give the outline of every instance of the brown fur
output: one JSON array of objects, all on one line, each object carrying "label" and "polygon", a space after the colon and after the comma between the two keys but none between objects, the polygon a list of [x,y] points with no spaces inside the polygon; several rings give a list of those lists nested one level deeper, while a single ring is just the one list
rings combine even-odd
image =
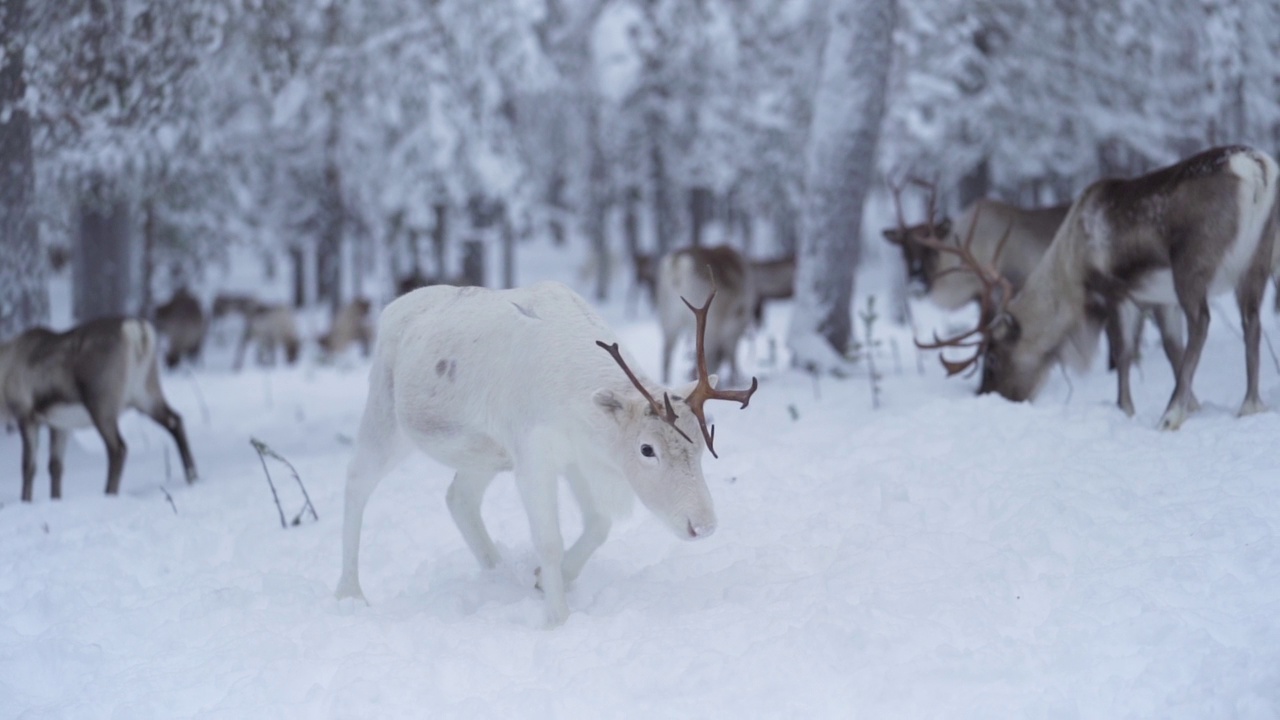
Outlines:
[{"label": "brown fur", "polygon": [[176,367],[184,357],[190,362],[198,362],[200,355],[207,326],[205,315],[198,299],[184,288],[177,291],[168,302],[156,308],[154,315],[154,324],[157,330],[167,341],[165,363],[168,368]]},{"label": "brown fur", "polygon": [[358,343],[364,356],[369,356],[373,337],[373,328],[371,314],[371,302],[363,297],[346,304],[334,318],[330,331],[321,336],[319,343],[326,355],[335,355],[341,353],[353,344]]},{"label": "brown fur", "polygon": [[694,322],[680,297],[699,307],[705,301],[711,290],[708,273],[712,273],[717,295],[708,315],[705,348],[709,372],[715,372],[721,364],[728,362],[731,372],[731,382],[737,382],[739,374],[736,361],[736,346],[750,322],[754,305],[754,292],[748,264],[738,252],[728,245],[707,247],[690,247],[671,252],[661,260],[658,270],[657,301],[659,318],[663,333],[663,382],[669,382],[671,358],[677,341],[684,335],[693,334]]},{"label": "brown fur", "polygon": [[283,304],[257,304],[246,314],[243,331],[239,342],[233,367],[238,370],[242,367],[245,353],[250,342],[255,343],[257,363],[262,366],[275,365],[278,349],[284,348],[287,363],[293,365],[298,358],[301,347],[301,340],[294,311],[290,306]]},{"label": "brown fur", "polygon": [[752,314],[757,325],[763,321],[764,306],[767,301],[788,299],[794,296],[795,266],[795,255],[790,255],[774,259],[749,262],[755,296],[755,301]]},{"label": "brown fur", "polygon": [[[1100,303],[1107,309],[1106,325],[1112,337],[1124,334],[1123,302],[1165,271],[1171,272],[1173,289],[1188,323],[1188,343],[1177,364],[1177,383],[1161,423],[1164,428],[1176,429],[1194,405],[1191,385],[1209,325],[1208,296],[1215,277],[1233,246],[1242,218],[1240,176],[1231,170],[1233,159],[1264,178],[1256,188],[1251,213],[1270,205],[1252,254],[1232,278],[1244,325],[1247,393],[1240,413],[1255,412],[1263,407],[1258,394],[1259,307],[1270,267],[1274,238],[1280,224],[1280,204],[1273,160],[1259,151],[1238,146],[1212,149],[1153,173],[1129,180],[1104,180],[1093,184],[1077,199],[1046,254],[1021,293],[1014,296],[1005,315],[996,320],[986,357],[981,391],[993,391],[1013,400],[1026,400],[1036,392],[1053,362],[1071,353],[1072,346],[1087,349],[1099,330],[1098,318],[1089,311]],[[1122,375],[1121,395],[1127,395],[1127,356],[1120,357],[1116,366]]]},{"label": "brown fur", "polygon": [[189,483],[196,479],[196,472],[180,415],[167,404],[161,388],[155,354],[155,330],[146,320],[125,318],[103,318],[85,323],[61,334],[42,328],[32,328],[0,346],[0,413],[17,421],[22,438],[23,502],[32,501],[39,427],[49,425],[51,438],[49,466],[52,498],[60,498],[64,454],[69,430],[77,426],[81,411],[102,437],[108,452],[107,495],[117,495],[127,449],[119,433],[118,418],[127,407],[136,409],[152,418],[170,433],[178,447]]}]

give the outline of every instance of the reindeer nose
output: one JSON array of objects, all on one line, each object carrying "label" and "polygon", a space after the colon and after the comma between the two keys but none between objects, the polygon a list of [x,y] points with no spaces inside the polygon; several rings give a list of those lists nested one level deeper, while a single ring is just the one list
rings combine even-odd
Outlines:
[{"label": "reindeer nose", "polygon": [[715,532],[716,526],[714,521],[702,524],[695,525],[692,521],[688,521],[688,533],[690,539],[697,539],[707,537]]}]

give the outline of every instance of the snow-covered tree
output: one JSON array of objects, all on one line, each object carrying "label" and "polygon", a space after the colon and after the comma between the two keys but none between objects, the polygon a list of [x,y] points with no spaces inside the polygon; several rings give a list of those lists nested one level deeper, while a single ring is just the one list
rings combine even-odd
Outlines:
[{"label": "snow-covered tree", "polygon": [[7,339],[28,326],[46,321],[48,314],[48,294],[45,285],[46,265],[39,241],[34,210],[35,179],[30,112],[24,103],[26,94],[25,56],[28,27],[26,0],[6,0],[0,3],[0,94],[0,340]]},{"label": "snow-covered tree", "polygon": [[895,0],[833,0],[829,7],[828,30],[806,155],[806,198],[797,266],[795,303],[788,339],[796,364],[817,371],[841,368],[852,339],[851,306],[854,274],[860,255],[860,230],[864,197],[874,179],[876,148],[884,109],[895,19]]}]

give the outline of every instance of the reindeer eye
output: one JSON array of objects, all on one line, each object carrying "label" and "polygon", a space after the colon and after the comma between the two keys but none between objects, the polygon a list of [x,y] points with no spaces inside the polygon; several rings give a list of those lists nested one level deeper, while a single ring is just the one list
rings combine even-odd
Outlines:
[{"label": "reindeer eye", "polygon": [[643,456],[648,457],[656,457],[656,453],[654,449],[651,445],[647,444],[642,444],[640,451]]}]

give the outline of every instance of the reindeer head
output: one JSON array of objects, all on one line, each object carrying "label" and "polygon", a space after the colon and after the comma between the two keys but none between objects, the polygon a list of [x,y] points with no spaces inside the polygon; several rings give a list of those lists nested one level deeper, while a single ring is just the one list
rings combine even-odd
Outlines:
[{"label": "reindeer head", "polygon": [[611,355],[634,385],[640,397],[604,389],[594,393],[593,400],[617,421],[624,441],[620,463],[629,483],[643,503],[670,526],[677,536],[687,539],[703,537],[714,531],[716,524],[714,509],[701,469],[702,451],[704,447],[714,455],[714,427],[707,424],[704,409],[705,401],[714,399],[737,401],[745,408],[759,384],[755,378],[748,390],[729,391],[715,390],[717,377],[708,373],[704,339],[708,310],[715,295],[714,286],[705,304],[699,309],[684,301],[697,318],[696,347],[698,380],[686,386],[662,391],[662,402],[658,401],[626,364],[617,344],[596,343]]},{"label": "reindeer head", "polygon": [[938,241],[944,241],[951,237],[951,220],[945,217],[934,219],[936,193],[931,183],[913,179],[911,183],[925,187],[929,190],[926,222],[908,226],[905,221],[901,201],[902,183],[889,182],[895,208],[897,223],[896,227],[883,229],[882,234],[886,241],[898,246],[901,251],[913,294],[923,296],[929,292],[940,273],[940,254],[934,245]]},{"label": "reindeer head", "polygon": [[[979,324],[974,328],[944,341],[935,334],[932,342],[915,342],[920,349],[943,350],[950,347],[973,348],[973,354],[965,360],[950,360],[940,354],[940,360],[949,376],[977,371],[981,360],[982,377],[978,393],[998,392],[1009,399],[1022,400],[1030,396],[1042,381],[1048,365],[1030,372],[1018,366],[1024,362],[1025,353],[1019,352],[1021,327],[1010,303],[1013,294],[1012,285],[995,266],[978,260],[972,249],[974,234],[979,219],[976,212],[963,240],[942,240],[932,237],[921,237],[918,242],[940,256],[944,254],[954,256],[959,263],[943,272],[969,272],[976,277],[981,286]],[[1007,229],[996,248],[995,257],[998,258],[1010,234]]]}]

